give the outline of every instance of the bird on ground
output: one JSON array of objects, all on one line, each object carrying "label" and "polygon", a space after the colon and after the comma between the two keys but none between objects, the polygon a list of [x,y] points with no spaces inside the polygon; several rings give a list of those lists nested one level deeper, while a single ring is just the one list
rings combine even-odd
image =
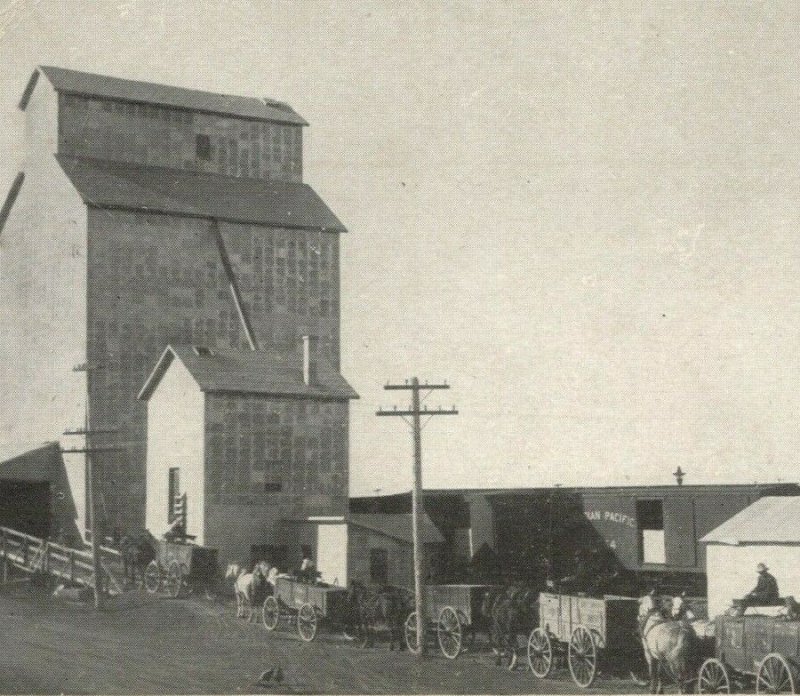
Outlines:
[{"label": "bird on ground", "polygon": [[271,666],[271,668],[265,671],[259,676],[258,683],[264,685],[268,684],[273,677],[275,673],[275,668]]},{"label": "bird on ground", "polygon": [[262,673],[259,678],[257,683],[262,686],[269,686],[273,684],[281,684],[284,678],[284,674],[281,666],[272,667]]}]

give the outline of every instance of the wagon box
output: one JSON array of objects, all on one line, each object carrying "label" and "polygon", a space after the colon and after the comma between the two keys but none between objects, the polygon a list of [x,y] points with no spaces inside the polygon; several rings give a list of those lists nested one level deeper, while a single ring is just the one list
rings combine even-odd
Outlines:
[{"label": "wagon box", "polygon": [[148,566],[145,572],[145,584],[150,594],[165,590],[172,596],[177,598],[188,591],[204,587],[207,591],[214,581],[218,566],[217,558],[218,550],[188,543],[161,539],[156,546],[156,557]]},{"label": "wagon box", "polygon": [[[487,592],[496,587],[491,585],[473,584],[451,584],[447,585],[431,585],[424,587],[423,599],[427,620],[426,633],[435,633],[442,654],[451,659],[456,658],[462,652],[465,635],[474,640],[476,631],[487,629],[486,621],[481,612],[481,604]],[[411,652],[418,652],[416,625],[416,611],[407,616],[405,624],[405,637],[407,646]]]},{"label": "wagon box", "polygon": [[335,586],[317,585],[287,577],[278,577],[275,582],[274,595],[267,598],[264,603],[263,620],[264,626],[271,631],[276,629],[281,618],[296,619],[298,634],[303,641],[310,642],[316,637],[319,621],[326,620],[335,624],[345,623],[348,603],[348,589]]},{"label": "wagon box", "polygon": [[739,616],[721,615],[715,618],[715,654],[703,662],[698,675],[698,693],[729,693],[735,676],[738,681],[755,680],[756,693],[796,693],[798,670],[800,666],[800,620],[790,620],[783,616],[749,615]]},{"label": "wagon box", "polygon": [[531,669],[535,676],[543,678],[549,675],[553,665],[555,652],[566,653],[568,665],[573,679],[577,685],[587,689],[594,682],[598,669],[598,662],[602,655],[605,661],[630,666],[633,662],[632,657],[641,656],[641,645],[637,635],[638,599],[609,595],[599,598],[551,593],[539,593],[539,626],[532,631],[528,641],[528,658]]}]

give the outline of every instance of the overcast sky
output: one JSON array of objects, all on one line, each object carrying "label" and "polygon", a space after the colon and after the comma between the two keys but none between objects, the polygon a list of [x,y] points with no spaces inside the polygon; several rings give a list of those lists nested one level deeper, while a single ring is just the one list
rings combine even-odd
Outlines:
[{"label": "overcast sky", "polygon": [[3,197],[22,159],[22,117],[15,106],[35,64],[49,64],[147,81],[288,101],[311,125],[305,137],[304,176],[348,228],[342,251],[342,371],[361,395],[351,416],[351,493],[394,492],[410,484],[411,435],[401,419],[374,417],[378,406],[404,402],[401,393],[382,391],[386,380],[448,380],[453,389],[430,396],[429,405],[458,405],[460,416],[435,418],[423,431],[424,481],[428,487],[670,483],[676,465],[688,472],[687,483],[792,480],[800,479],[800,246],[800,2],[648,3],[247,2],[0,0],[0,185]]}]

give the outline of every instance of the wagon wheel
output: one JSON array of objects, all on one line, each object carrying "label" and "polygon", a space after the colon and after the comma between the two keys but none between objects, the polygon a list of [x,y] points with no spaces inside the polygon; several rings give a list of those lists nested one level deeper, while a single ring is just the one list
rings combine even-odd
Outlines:
[{"label": "wagon wheel", "polygon": [[575,683],[582,688],[589,688],[594,681],[597,671],[597,650],[594,638],[588,628],[582,625],[578,625],[571,634],[568,649],[568,663],[570,672]]},{"label": "wagon wheel", "polygon": [[144,578],[144,583],[147,590],[150,594],[154,594],[158,592],[161,587],[162,579],[160,567],[157,562],[153,559],[146,568]]},{"label": "wagon wheel", "polygon": [[416,624],[417,616],[416,612],[411,612],[404,623],[404,631],[406,644],[410,652],[417,655],[420,651],[420,647],[417,640],[417,626]]},{"label": "wagon wheel", "polygon": [[313,606],[308,603],[304,603],[300,608],[297,617],[297,625],[298,633],[301,639],[306,642],[312,642],[317,635],[318,622],[316,612]]},{"label": "wagon wheel", "polygon": [[278,625],[280,617],[280,608],[278,602],[274,596],[268,596],[263,603],[263,610],[262,621],[265,628],[270,631],[274,631]]},{"label": "wagon wheel", "polygon": [[727,668],[721,661],[715,658],[709,658],[704,661],[699,671],[698,676],[697,693],[704,694],[731,694],[730,681]]},{"label": "wagon wheel", "polygon": [[437,624],[437,636],[441,652],[450,659],[455,659],[460,654],[462,643],[463,631],[461,622],[457,613],[452,607],[446,606],[440,611]]},{"label": "wagon wheel", "polygon": [[183,582],[183,575],[181,567],[178,561],[173,561],[170,565],[167,574],[166,584],[165,586],[168,593],[172,598],[180,598]]},{"label": "wagon wheel", "polygon": [[553,660],[553,653],[550,638],[546,631],[538,627],[531,632],[528,641],[527,648],[528,662],[531,670],[536,677],[541,679],[545,678],[549,675],[552,668]]},{"label": "wagon wheel", "polygon": [[778,653],[769,653],[759,665],[756,677],[756,694],[796,693],[793,671],[786,659]]}]

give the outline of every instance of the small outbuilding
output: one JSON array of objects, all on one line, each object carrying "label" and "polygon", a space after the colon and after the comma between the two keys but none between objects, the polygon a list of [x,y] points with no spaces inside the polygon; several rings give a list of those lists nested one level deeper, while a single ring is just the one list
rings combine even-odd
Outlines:
[{"label": "small outbuilding", "polygon": [[756,564],[764,563],[776,578],[781,596],[792,595],[800,599],[800,497],[765,497],[758,500],[701,538],[706,550],[708,589],[708,609],[710,617],[717,616],[729,607],[732,599],[742,597],[755,587],[757,580]]},{"label": "small outbuilding", "polygon": [[[412,588],[414,583],[412,519],[410,514],[350,514],[348,568],[349,576],[371,584],[387,584]],[[444,538],[426,514],[420,516],[420,537],[425,549],[423,575],[428,577],[441,554]]]}]

